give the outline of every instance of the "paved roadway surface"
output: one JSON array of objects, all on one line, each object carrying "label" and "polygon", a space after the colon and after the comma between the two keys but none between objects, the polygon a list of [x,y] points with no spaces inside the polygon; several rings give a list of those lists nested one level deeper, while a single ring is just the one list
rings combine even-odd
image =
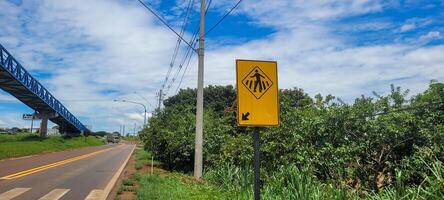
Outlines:
[{"label": "paved roadway surface", "polygon": [[110,189],[111,183],[114,178],[134,149],[134,145],[126,144],[119,144],[115,145],[108,145],[96,147],[89,147],[67,151],[44,154],[15,159],[3,160],[0,161],[0,200],[6,200],[10,199],[25,200],[43,199],[54,200],[58,199],[65,200],[98,199],[103,199],[103,193]]}]

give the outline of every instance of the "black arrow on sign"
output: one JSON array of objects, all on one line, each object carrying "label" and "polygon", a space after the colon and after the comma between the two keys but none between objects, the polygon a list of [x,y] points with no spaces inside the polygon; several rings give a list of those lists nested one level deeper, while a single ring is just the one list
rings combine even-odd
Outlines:
[{"label": "black arrow on sign", "polygon": [[248,111],[247,113],[243,114],[245,113],[242,113],[242,119],[243,121],[248,120],[250,120],[248,118],[250,114]]}]

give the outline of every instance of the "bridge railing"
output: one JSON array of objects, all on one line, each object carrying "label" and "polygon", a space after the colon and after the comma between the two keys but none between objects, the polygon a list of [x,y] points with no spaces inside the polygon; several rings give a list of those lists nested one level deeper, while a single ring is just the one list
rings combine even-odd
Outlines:
[{"label": "bridge railing", "polygon": [[30,91],[34,93],[37,96],[57,113],[79,130],[85,132],[90,132],[73,114],[68,111],[64,105],[59,102],[56,98],[33,77],[29,74],[11,54],[0,44],[0,63],[2,67],[6,69],[9,73],[11,75]]}]

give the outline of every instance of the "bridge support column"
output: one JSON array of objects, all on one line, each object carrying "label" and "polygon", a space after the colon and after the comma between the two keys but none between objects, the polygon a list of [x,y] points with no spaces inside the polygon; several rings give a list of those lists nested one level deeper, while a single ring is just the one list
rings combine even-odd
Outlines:
[{"label": "bridge support column", "polygon": [[47,129],[48,121],[48,117],[45,116],[41,118],[40,129],[40,137],[45,138],[43,137],[47,137]]},{"label": "bridge support column", "polygon": [[38,113],[36,114],[37,118],[41,119],[40,128],[40,137],[47,137],[47,133],[48,127],[47,129],[48,124],[48,120],[51,119],[58,117],[58,114],[56,113]]}]

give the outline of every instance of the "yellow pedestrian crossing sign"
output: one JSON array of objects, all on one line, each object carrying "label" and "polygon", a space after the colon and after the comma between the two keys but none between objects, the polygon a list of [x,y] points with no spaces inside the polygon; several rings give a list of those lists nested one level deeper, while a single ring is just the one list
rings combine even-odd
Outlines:
[{"label": "yellow pedestrian crossing sign", "polygon": [[251,72],[244,78],[242,82],[253,95],[258,99],[260,99],[265,93],[273,84],[273,83],[263,71],[257,66],[255,66]]},{"label": "yellow pedestrian crossing sign", "polygon": [[237,84],[236,88],[237,92],[237,121],[239,126],[279,126],[279,109],[278,98],[277,75],[277,62],[273,61],[238,60],[236,60],[236,68]]}]

